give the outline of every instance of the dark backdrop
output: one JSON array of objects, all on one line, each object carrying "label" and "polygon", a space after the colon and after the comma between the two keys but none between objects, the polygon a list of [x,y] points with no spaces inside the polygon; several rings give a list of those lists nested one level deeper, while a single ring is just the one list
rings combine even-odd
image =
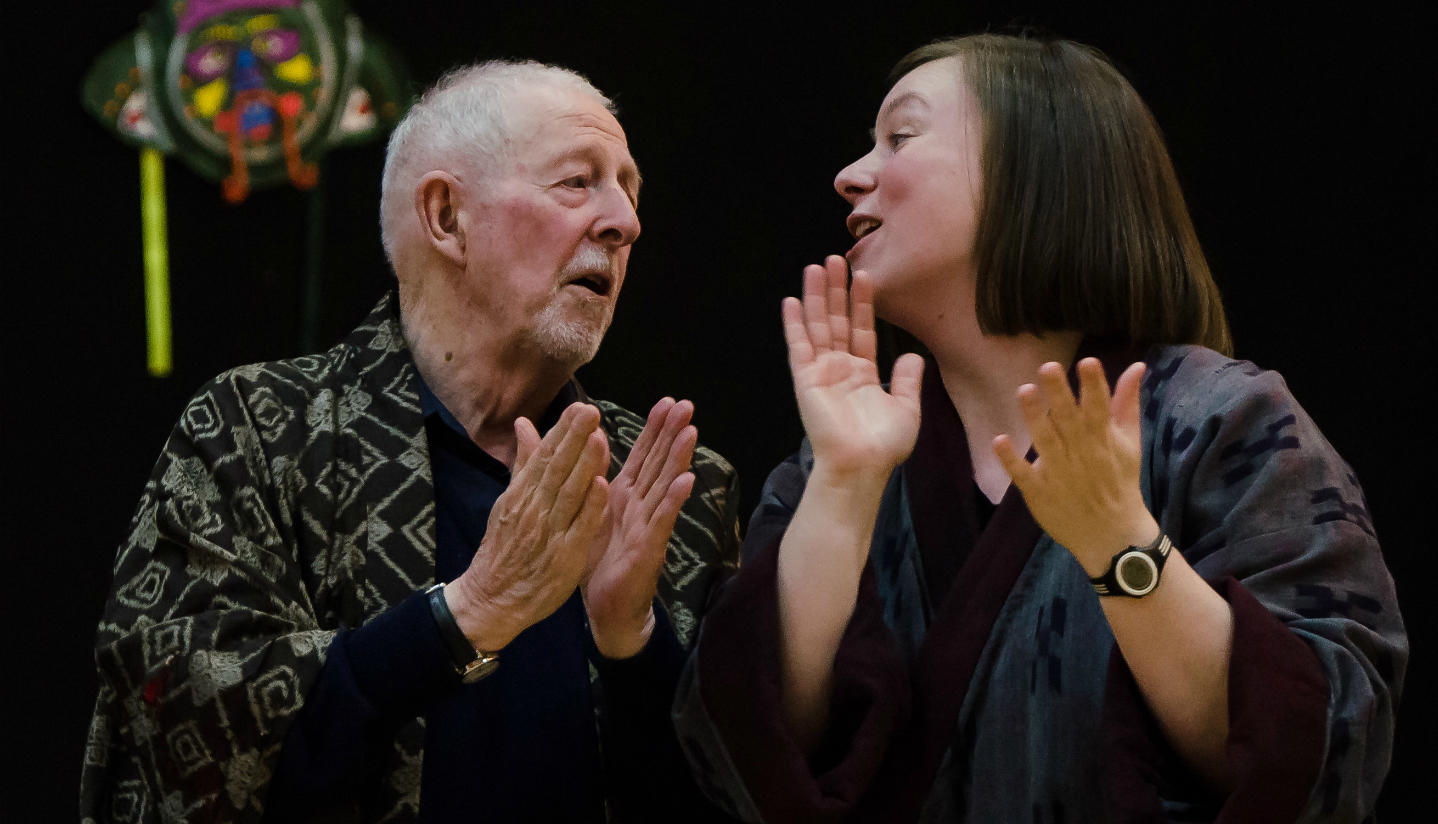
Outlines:
[{"label": "dark backdrop", "polygon": [[[1424,737],[1435,729],[1428,662],[1434,612],[1419,566],[1433,544],[1428,534],[1432,442],[1422,388],[1434,379],[1429,280],[1434,275],[1434,83],[1427,20],[1386,2],[1278,10],[1255,3],[1173,4],[1138,2],[853,4],[803,14],[779,3],[680,4],[452,3],[364,1],[352,5],[371,30],[386,34],[425,85],[452,64],[495,56],[530,57],[577,67],[613,96],[647,181],[641,213],[644,227],[613,329],[598,360],[580,374],[590,391],[642,411],[662,392],[694,399],[702,438],[737,464],[750,503],[765,474],[800,438],[777,321],[779,297],[796,291],[800,266],[847,247],[844,204],[830,189],[834,172],[863,152],[888,66],[905,51],[934,37],[1017,23],[1042,25],[1106,49],[1149,102],[1166,134],[1216,277],[1225,294],[1240,355],[1284,373],[1294,391],[1361,477],[1399,590],[1416,652],[1383,810],[1394,821],[1419,793]],[[202,381],[234,364],[298,354],[303,260],[318,253],[324,268],[318,340],[327,346],[360,319],[388,282],[375,219],[382,150],[377,146],[333,152],[324,166],[322,245],[307,244],[308,197],[288,189],[260,192],[239,208],[222,204],[217,187],[167,163],[176,370],[163,381],[145,375],[137,157],[80,112],[77,91],[84,70],[102,48],[132,30],[145,3],[87,4],[49,28],[7,25],[4,50],[9,150],[3,163],[5,274],[3,469],[7,589],[7,750],[19,763],[7,770],[6,820],[71,819],[86,723],[95,688],[89,647],[109,582],[112,557],[158,450],[184,402]]]}]

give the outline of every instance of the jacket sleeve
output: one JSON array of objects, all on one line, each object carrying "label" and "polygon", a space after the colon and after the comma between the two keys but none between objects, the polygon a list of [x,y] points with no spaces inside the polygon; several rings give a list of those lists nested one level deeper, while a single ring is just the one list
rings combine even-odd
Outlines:
[{"label": "jacket sleeve", "polygon": [[81,807],[85,820],[175,820],[258,821],[265,790],[288,727],[317,678],[335,633],[321,627],[289,534],[295,525],[282,507],[262,435],[272,432],[256,422],[242,383],[232,373],[211,383],[189,404],[146,485],[128,537],[117,553],[112,589],[99,627],[95,655],[100,687],[83,769]]},{"label": "jacket sleeve", "polygon": [[702,789],[731,814],[747,821],[839,821],[851,816],[878,773],[894,730],[907,715],[909,690],[906,669],[882,617],[872,570],[867,567],[860,585],[859,602],[843,636],[836,659],[829,730],[819,752],[807,758],[791,734],[781,713],[776,576],[777,549],[801,496],[811,457],[806,448],[776,468],[767,480],[746,535],[739,573],[727,583],[702,627],[699,640],[681,678],[674,711],[679,738]]},{"label": "jacket sleeve", "polygon": [[679,515],[669,543],[655,607],[656,626],[646,647],[635,657],[620,661],[605,659],[592,644],[589,653],[598,675],[602,744],[611,814],[615,821],[663,821],[716,822],[731,820],[710,804],[700,792],[679,748],[670,709],[680,671],[721,582],[737,568],[739,549],[737,520],[738,478],[731,465],[717,454],[701,447],[691,465],[696,477],[695,488]]},{"label": "jacket sleeve", "polygon": [[[1385,565],[1358,480],[1293,397],[1279,375],[1202,350],[1181,347],[1151,362],[1145,389],[1144,426],[1152,428],[1152,446],[1145,469],[1150,504],[1191,565],[1229,601],[1234,615],[1234,644],[1230,664],[1228,752],[1236,785],[1215,807],[1218,821],[1360,822],[1371,814],[1391,757],[1396,708],[1409,650],[1392,579]],[[1131,679],[1115,665],[1109,705],[1139,705]],[[1175,762],[1163,743],[1149,739],[1149,765]],[[1156,783],[1173,787],[1185,782],[1159,776]]]}]

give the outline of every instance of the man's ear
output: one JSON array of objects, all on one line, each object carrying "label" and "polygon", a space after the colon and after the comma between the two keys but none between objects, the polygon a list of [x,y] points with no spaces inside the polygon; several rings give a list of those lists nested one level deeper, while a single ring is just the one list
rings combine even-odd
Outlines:
[{"label": "man's ear", "polygon": [[459,220],[459,213],[462,202],[461,183],[451,174],[441,171],[431,171],[421,178],[414,192],[414,204],[419,218],[424,239],[438,252],[457,266],[465,267],[466,239]]}]

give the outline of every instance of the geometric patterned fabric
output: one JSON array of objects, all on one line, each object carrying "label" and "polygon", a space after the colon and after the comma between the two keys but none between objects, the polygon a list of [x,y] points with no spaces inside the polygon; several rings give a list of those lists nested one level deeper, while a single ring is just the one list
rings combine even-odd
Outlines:
[{"label": "geometric patterned fabric", "polygon": [[[81,790],[83,821],[258,821],[284,735],[318,675],[336,630],[356,626],[434,582],[434,489],[413,361],[405,343],[390,292],[348,338],[325,353],[234,368],[203,387],[182,414],[142,494],[129,536],[116,555],[113,587],[98,630],[95,655],[100,687],[85,751]],[[694,490],[677,518],[658,592],[681,642],[688,646],[716,584],[737,563],[737,475],[723,458],[701,446],[693,456]],[[424,729],[417,718],[398,735],[383,777],[357,798],[344,821],[411,821],[417,816]],[[608,402],[587,399],[599,408],[611,451],[610,477],[618,473],[645,420]]]}]

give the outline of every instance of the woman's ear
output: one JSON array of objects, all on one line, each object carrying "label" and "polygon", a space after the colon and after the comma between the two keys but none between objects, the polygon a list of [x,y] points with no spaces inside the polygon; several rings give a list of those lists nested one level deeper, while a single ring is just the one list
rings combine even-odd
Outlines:
[{"label": "woman's ear", "polygon": [[459,214],[462,203],[461,183],[453,175],[442,171],[432,171],[423,176],[415,188],[414,198],[415,208],[421,224],[422,236],[437,252],[457,266],[463,268],[465,264],[466,254],[465,236],[459,220]]}]

